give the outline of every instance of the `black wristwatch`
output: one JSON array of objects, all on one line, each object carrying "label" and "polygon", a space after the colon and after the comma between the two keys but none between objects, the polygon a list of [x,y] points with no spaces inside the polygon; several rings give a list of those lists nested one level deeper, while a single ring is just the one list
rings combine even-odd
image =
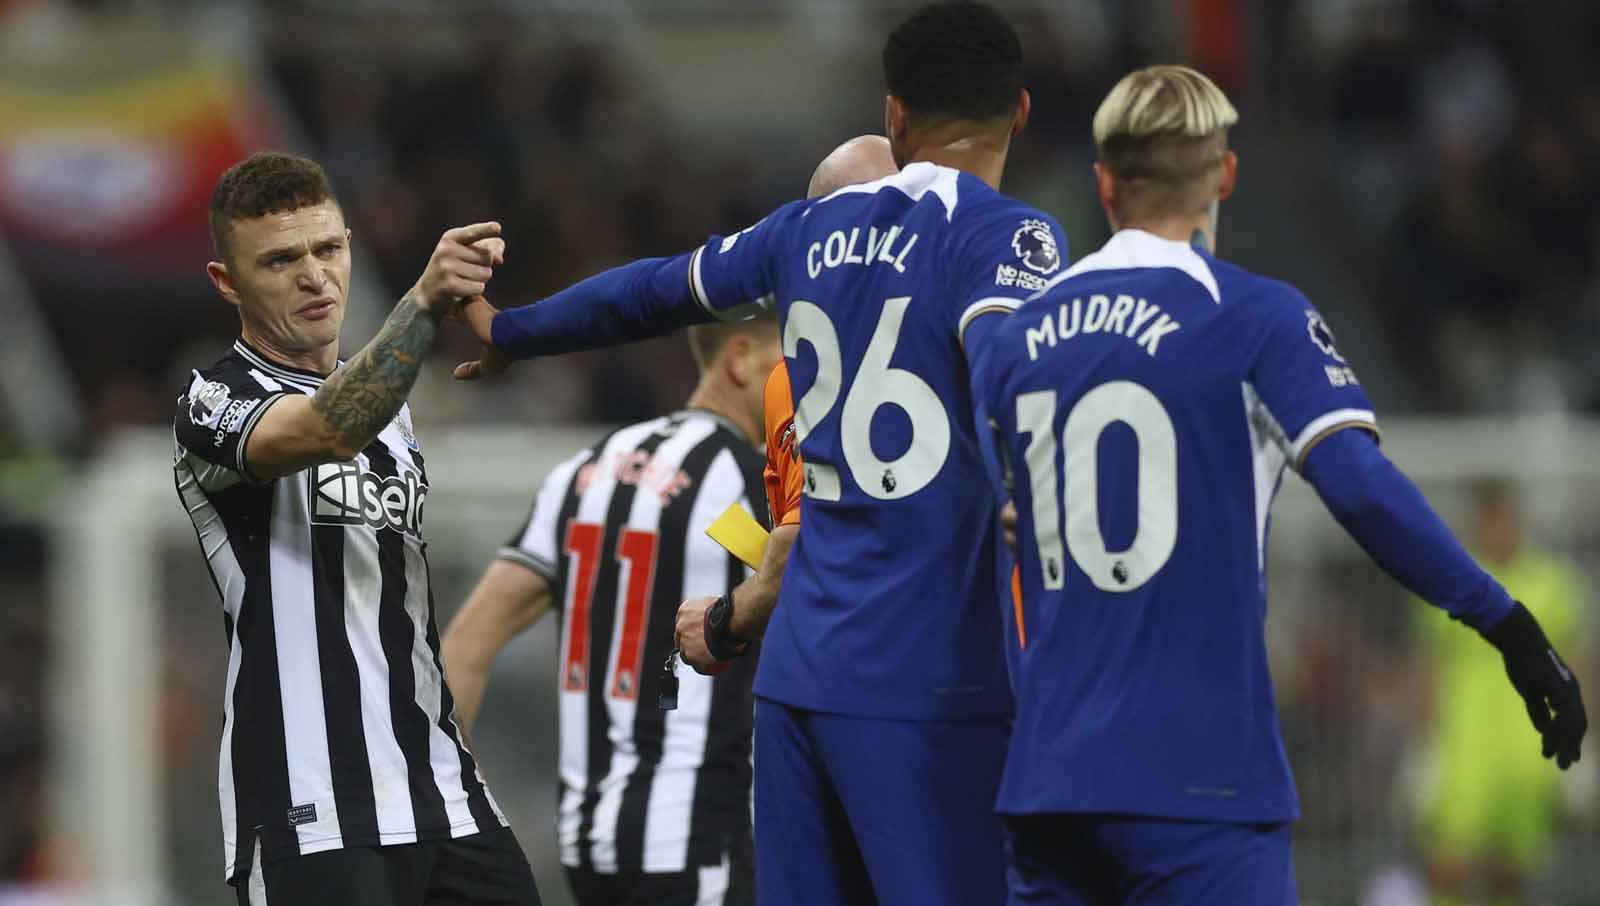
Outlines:
[{"label": "black wristwatch", "polygon": [[731,626],[733,611],[731,598],[727,595],[721,595],[706,612],[704,632],[707,647],[712,657],[720,661],[731,660],[743,654],[749,646],[748,640],[740,639],[732,633]]}]

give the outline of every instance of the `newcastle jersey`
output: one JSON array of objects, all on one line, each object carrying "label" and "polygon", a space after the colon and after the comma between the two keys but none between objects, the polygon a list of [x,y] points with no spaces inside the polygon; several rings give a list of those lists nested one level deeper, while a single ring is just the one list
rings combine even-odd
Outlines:
[{"label": "newcastle jersey", "polygon": [[176,408],[174,469],[178,494],[191,519],[223,606],[228,658],[218,783],[228,879],[259,862],[346,847],[387,845],[468,835],[506,825],[452,717],[453,701],[443,680],[422,527],[428,489],[427,472],[407,407],[351,462],[327,462],[275,480],[258,480],[245,456],[247,440],[267,410],[287,395],[315,393],[322,376],[276,364],[239,340],[219,362],[193,375]]},{"label": "newcastle jersey", "polygon": [[554,469],[544,481],[528,518],[499,554],[550,579],[563,618],[556,681],[559,694],[561,796],[557,828],[563,864],[603,873],[630,872],[669,873],[716,865],[750,827],[752,688],[757,652],[750,651],[714,680],[680,665],[679,708],[667,712],[656,707],[660,670],[672,649],[677,608],[685,598],[727,594],[749,574],[745,566],[704,534],[706,529],[732,502],[765,514],[761,456],[729,421],[708,411],[691,410],[622,428]]}]

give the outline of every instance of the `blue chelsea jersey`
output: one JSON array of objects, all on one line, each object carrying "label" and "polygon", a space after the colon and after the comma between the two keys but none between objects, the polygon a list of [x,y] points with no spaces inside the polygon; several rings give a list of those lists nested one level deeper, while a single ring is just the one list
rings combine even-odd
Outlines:
[{"label": "blue chelsea jersey", "polygon": [[1063,232],[1049,216],[996,192],[975,177],[928,163],[915,163],[893,176],[787,206],[742,233],[712,239],[692,257],[688,276],[695,299],[716,317],[740,316],[751,298],[777,304],[795,397],[795,424],[805,468],[800,534],[788,560],[778,606],[767,630],[756,685],[757,695],[797,707],[858,716],[906,719],[954,719],[1009,713],[1010,696],[1003,658],[1000,602],[996,600],[996,502],[981,465],[966,354],[1009,312],[1064,268]]},{"label": "blue chelsea jersey", "polygon": [[993,417],[1015,490],[1024,604],[1018,629],[1007,641],[1018,711],[999,801],[1002,813],[1109,812],[1198,820],[1272,822],[1296,819],[1298,806],[1278,724],[1265,643],[1265,555],[1269,508],[1283,472],[1327,433],[1352,426],[1376,430],[1372,407],[1317,311],[1293,287],[1250,274],[1183,243],[1128,229],[1057,277],[1052,286],[998,325],[976,363],[976,392]]}]

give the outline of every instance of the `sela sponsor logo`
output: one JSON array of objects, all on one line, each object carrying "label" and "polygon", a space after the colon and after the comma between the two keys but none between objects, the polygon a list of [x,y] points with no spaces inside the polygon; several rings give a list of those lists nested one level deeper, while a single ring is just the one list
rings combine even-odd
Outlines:
[{"label": "sela sponsor logo", "polygon": [[1013,235],[1010,245],[1026,267],[1038,273],[1048,275],[1059,269],[1061,262],[1059,249],[1049,224],[1039,219],[1025,219]]},{"label": "sela sponsor logo", "polygon": [[356,463],[321,463],[309,471],[312,524],[324,525],[366,525],[376,530],[388,529],[420,538],[422,513],[428,488],[415,471],[407,470],[403,477],[382,477],[363,469]]},{"label": "sela sponsor logo", "polygon": [[1316,311],[1307,311],[1307,317],[1308,321],[1307,328],[1310,339],[1323,353],[1340,362],[1346,362],[1345,358],[1337,351],[1333,334],[1323,318]]},{"label": "sela sponsor logo", "polygon": [[230,403],[217,422],[217,429],[213,438],[214,446],[220,446],[228,434],[238,431],[248,416],[259,404],[261,400],[237,400]]},{"label": "sela sponsor logo", "polygon": [[1007,264],[999,264],[997,269],[995,285],[1005,287],[1019,287],[1034,292],[1040,292],[1048,287],[1048,281],[1032,273]]},{"label": "sela sponsor logo", "polygon": [[209,380],[191,397],[189,407],[189,416],[193,424],[203,427],[215,427],[224,405],[228,401],[230,392],[226,384]]}]

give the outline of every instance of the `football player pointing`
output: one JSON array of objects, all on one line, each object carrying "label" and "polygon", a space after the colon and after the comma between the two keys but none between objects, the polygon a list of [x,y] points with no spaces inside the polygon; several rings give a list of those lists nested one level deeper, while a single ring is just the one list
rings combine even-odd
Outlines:
[{"label": "football player pointing", "polygon": [[223,604],[229,658],[218,781],[226,875],[242,905],[340,902],[345,906],[460,903],[535,904],[540,902],[526,858],[485,786],[473,755],[454,721],[451,691],[442,679],[421,521],[428,476],[406,401],[444,317],[484,289],[506,251],[496,222],[445,231],[415,286],[401,298],[376,336],[346,362],[337,358],[352,264],[343,211],[320,165],[285,153],[260,152],[228,169],[216,185],[209,214],[217,259],[206,268],[218,292],[241,316],[239,340],[213,365],[194,372],[175,413],[175,482]]},{"label": "football player pointing", "polygon": [[1264,642],[1266,525],[1269,506],[1286,463],[1313,485],[1338,522],[1398,581],[1498,647],[1544,748],[1563,769],[1578,759],[1587,722],[1577,682],[1528,611],[1469,557],[1411,482],[1380,452],[1372,406],[1318,313],[1298,290],[1214,258],[1218,205],[1234,188],[1238,164],[1225,139],[1238,114],[1213,82],[1187,67],[1161,66],[1133,72],[1113,89],[1094,116],[1098,194],[1115,233],[1105,246],[1068,269],[993,332],[976,365],[975,392],[996,421],[1014,479],[1027,646],[1008,642],[1018,711],[998,803],[1012,837],[1011,902],[1034,904],[1142,903],[1291,904],[1296,900],[1288,831],[1299,810],[1277,721]]}]

